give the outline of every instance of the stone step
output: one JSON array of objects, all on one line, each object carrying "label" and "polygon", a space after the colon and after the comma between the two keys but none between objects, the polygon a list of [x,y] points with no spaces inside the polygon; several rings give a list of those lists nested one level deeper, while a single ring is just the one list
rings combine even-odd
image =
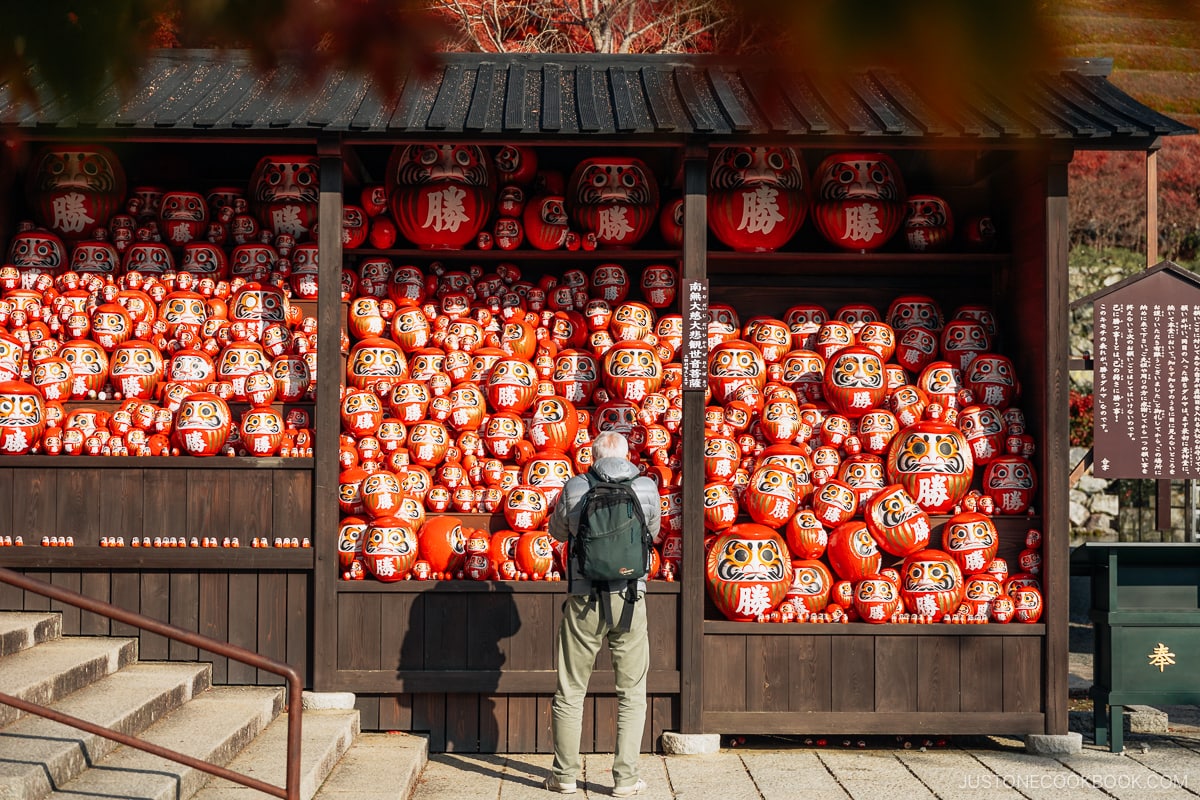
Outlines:
[{"label": "stone step", "polygon": [[[283,703],[283,690],[271,687],[222,687],[207,691],[147,728],[139,738],[213,764],[226,765],[280,714]],[[204,772],[129,747],[120,747],[77,778],[47,796],[53,800],[95,800],[99,798],[126,798],[130,800],[187,800],[212,777]]]},{"label": "stone step", "polygon": [[[428,759],[428,741],[426,737],[404,733],[382,734],[360,734],[317,792],[314,800],[408,800]],[[306,721],[309,712],[305,712]]]},{"label": "stone step", "polygon": [[61,614],[45,612],[0,612],[0,657],[12,654],[49,640],[59,638],[61,634]]},{"label": "stone step", "polygon": [[[136,660],[137,644],[135,639],[96,637],[67,637],[47,641],[34,647],[24,649],[0,659],[0,691],[34,703],[49,705],[98,680],[117,671]],[[23,713],[10,706],[0,704],[0,729],[22,717]]]},{"label": "stone step", "polygon": [[[302,729],[300,799],[310,800],[359,734],[359,712],[354,710],[303,711]],[[234,759],[228,768],[282,788],[286,782],[286,764],[288,715],[284,713]],[[208,784],[192,800],[251,800],[262,795],[256,791],[229,781],[213,777]]]},{"label": "stone step", "polygon": [[[206,663],[134,663],[74,693],[53,705],[55,710],[128,734],[137,734],[157,720],[208,689],[211,684],[211,667]],[[120,746],[117,742],[34,715],[26,715],[0,732],[0,798],[43,799],[56,787],[65,785]]]}]

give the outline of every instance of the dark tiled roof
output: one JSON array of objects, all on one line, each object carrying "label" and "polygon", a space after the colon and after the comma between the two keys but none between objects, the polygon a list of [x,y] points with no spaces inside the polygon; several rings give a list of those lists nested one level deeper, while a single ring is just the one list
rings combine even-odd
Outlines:
[{"label": "dark tiled roof", "polygon": [[16,127],[48,134],[84,129],[122,133],[133,138],[217,130],[275,132],[305,135],[325,131],[349,135],[458,134],[481,137],[638,136],[776,136],[853,139],[862,137],[919,140],[932,137],[983,142],[1057,140],[1112,149],[1144,147],[1159,136],[1195,132],[1127,96],[1107,79],[1109,61],[1068,61],[1060,71],[1039,74],[1021,89],[1022,103],[1007,102],[982,90],[947,114],[936,111],[917,85],[894,72],[873,69],[841,75],[785,74],[736,60],[689,56],[645,56],[448,54],[438,70],[408,79],[397,102],[384,102],[368,79],[337,72],[310,86],[295,67],[283,66],[262,74],[256,71],[246,54],[237,52],[169,50],[152,55],[134,92],[124,97],[110,86],[85,110],[66,107],[51,99],[34,108],[15,105],[7,91],[0,86],[0,127]]}]

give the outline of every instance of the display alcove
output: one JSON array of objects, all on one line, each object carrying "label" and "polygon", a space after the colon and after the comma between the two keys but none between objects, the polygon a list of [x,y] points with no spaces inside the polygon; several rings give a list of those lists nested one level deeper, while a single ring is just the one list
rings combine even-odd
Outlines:
[{"label": "display alcove", "polygon": [[[1067,723],[1066,251],[1067,165],[1078,148],[1155,150],[1161,137],[1191,130],[1132,101],[1108,83],[1105,62],[1074,62],[1030,80],[1028,107],[1013,109],[986,93],[964,98],[949,115],[924,101],[920,83],[881,69],[818,81],[736,61],[671,57],[511,56],[449,55],[439,69],[407,80],[399,100],[384,101],[366,84],[341,75],[303,92],[286,66],[260,80],[240,55],[181,50],[152,57],[131,100],[106,92],[83,126],[74,114],[51,105],[30,110],[0,95],[0,118],[19,126],[26,145],[86,139],[111,143],[127,165],[141,179],[205,189],[227,182],[244,185],[259,157],[290,153],[316,155],[319,165],[318,226],[335,231],[365,185],[384,181],[393,148],[418,142],[531,148],[559,169],[610,152],[647,159],[663,194],[683,197],[681,244],[668,246],[655,228],[631,251],[424,250],[400,239],[385,249],[343,249],[337,237],[320,237],[319,285],[338,286],[341,270],[369,256],[488,269],[509,261],[534,277],[607,263],[668,264],[744,315],[782,314],[795,302],[817,301],[831,311],[851,301],[883,306],[905,291],[933,296],[948,310],[964,302],[994,307],[1017,369],[1040,482],[1032,517],[998,518],[1002,553],[1012,557],[1027,527],[1042,529],[1045,614],[1036,625],[732,623],[709,607],[704,586],[704,392],[685,389],[681,424],[683,515],[679,581],[651,583],[651,701],[643,747],[657,748],[659,733],[1066,733]],[[549,752],[554,636],[565,585],[538,581],[343,581],[337,560],[339,397],[323,388],[312,406],[315,446],[312,460],[3,456],[0,471],[0,534],[24,535],[26,547],[0,548],[1,564],[291,662],[315,691],[355,691],[364,729],[427,731],[433,751]],[[740,253],[710,236],[706,209],[712,152],[727,145],[797,147],[810,170],[831,152],[884,152],[897,160],[912,192],[946,193],[964,214],[990,213],[1001,236],[994,252],[907,253],[898,240],[868,254],[836,251],[818,235],[811,217],[774,252]],[[322,291],[305,312],[319,320],[318,387],[339,387],[346,373],[338,342],[348,309],[335,292]],[[149,535],[241,533],[241,549],[101,549],[96,540],[117,525],[135,525]],[[607,656],[602,652],[585,711],[583,750],[611,752],[616,703]],[[0,239],[6,249],[27,209],[15,184],[1,205]],[[105,620],[64,610],[64,633],[122,634]],[[210,658],[143,633],[143,658]],[[247,536],[309,536],[312,549],[248,549]],[[217,662],[213,680],[233,684],[272,683],[272,679]],[[45,608],[44,601],[0,586],[0,608]],[[74,535],[74,549],[34,546],[42,535]],[[226,76],[219,89],[191,77],[215,66]],[[469,522],[494,527],[494,518],[477,515]]]}]

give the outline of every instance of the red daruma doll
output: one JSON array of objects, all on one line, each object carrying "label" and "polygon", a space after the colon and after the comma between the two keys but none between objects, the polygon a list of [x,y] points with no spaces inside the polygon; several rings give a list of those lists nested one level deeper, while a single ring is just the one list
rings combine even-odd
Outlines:
[{"label": "red daruma doll", "polygon": [[712,161],[708,199],[708,219],[711,230],[722,243],[739,252],[771,252],[786,244],[801,226],[808,212],[807,178],[802,160],[794,148],[737,146],[724,148],[717,152]]},{"label": "red daruma doll", "polygon": [[775,608],[784,598],[792,582],[792,565],[786,556],[787,550],[782,538],[772,529],[756,523],[744,523],[731,527],[718,537],[709,550],[706,567],[708,593],[717,607],[727,618],[738,621],[756,621],[759,617]]},{"label": "red daruma doll", "polygon": [[398,146],[393,151],[387,167],[387,188],[390,210],[401,233],[421,249],[460,249],[474,241],[488,220],[493,202],[493,184],[491,162],[479,147],[470,145],[427,143]]}]

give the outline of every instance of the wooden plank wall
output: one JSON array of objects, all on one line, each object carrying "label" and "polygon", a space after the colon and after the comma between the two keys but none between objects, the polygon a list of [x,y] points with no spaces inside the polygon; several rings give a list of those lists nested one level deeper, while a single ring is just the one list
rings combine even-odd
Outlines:
[{"label": "wooden plank wall", "polygon": [[312,537],[312,472],[302,469],[253,469],[219,468],[157,469],[88,467],[79,460],[66,467],[0,467],[0,535],[23,536],[26,545],[37,545],[44,535],[73,536],[76,545],[98,545],[102,536],[145,537],[238,537],[246,547],[254,537]]},{"label": "wooden plank wall", "polygon": [[[550,752],[550,706],[555,684],[555,634],[561,620],[563,593],[540,591],[524,593],[518,589],[511,592],[345,592],[338,595],[337,669],[342,676],[353,675],[364,730],[428,731],[433,751],[480,752]],[[650,692],[643,750],[653,751],[663,730],[678,730],[679,694],[652,694],[655,686],[678,684],[678,593],[650,593],[646,598],[650,627]],[[584,752],[611,752],[615,744],[616,697],[611,692],[612,662],[606,645],[598,655],[593,681],[610,689],[591,692],[586,702],[582,745]],[[383,694],[383,687],[399,687],[393,694]]]},{"label": "wooden plank wall", "polygon": [[[533,695],[456,693],[440,693],[373,695],[357,694],[356,707],[360,710],[362,730],[427,732],[430,737],[430,749],[434,752],[528,753],[549,753],[553,751],[551,736],[551,693]],[[589,693],[584,706],[581,753],[612,753],[615,747],[616,703],[615,696]],[[679,729],[679,695],[648,694],[647,718],[642,743],[642,752],[656,752],[662,732]]]},{"label": "wooden plank wall", "polygon": [[[212,638],[240,646],[296,667],[307,686],[312,662],[307,612],[312,603],[311,576],[307,571],[284,571],[242,572],[170,570],[25,570],[23,574]],[[241,663],[167,639],[49,599],[0,583],[0,609],[62,611],[64,635],[126,636],[139,638],[139,659],[145,661],[210,661],[213,665],[213,681],[217,684],[273,685],[284,683],[281,677],[254,669]]]},{"label": "wooden plank wall", "polygon": [[[1042,715],[1042,669],[1043,641],[1041,635],[939,635],[936,626],[919,634],[894,635],[797,633],[704,635],[704,716],[709,728],[720,732],[859,733],[888,732],[902,715],[912,721],[898,732],[914,732],[935,719],[945,727],[935,732],[949,733],[970,724],[970,715],[988,715],[992,722],[1010,714],[1018,726],[1027,725]],[[738,728],[752,721],[755,728]]]}]

